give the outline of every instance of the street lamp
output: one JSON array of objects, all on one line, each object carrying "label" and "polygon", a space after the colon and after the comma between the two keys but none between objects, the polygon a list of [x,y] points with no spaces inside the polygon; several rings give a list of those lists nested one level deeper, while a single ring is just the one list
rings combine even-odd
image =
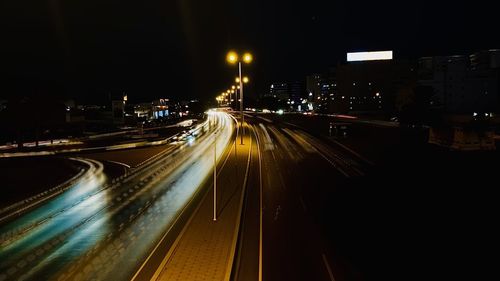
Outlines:
[{"label": "street lamp", "polygon": [[250,63],[253,61],[253,56],[249,53],[248,52],[243,55],[243,60],[244,62],[249,64]]},{"label": "street lamp", "polygon": [[213,173],[214,181],[213,186],[214,184],[213,201],[213,221],[216,221],[217,219],[217,147],[217,132],[215,132],[214,135],[214,162]]},{"label": "street lamp", "polygon": [[[243,106],[243,85],[244,81],[242,78],[242,62],[248,64],[250,64],[253,60],[253,56],[248,52],[244,53],[241,57],[241,59],[235,51],[230,51],[229,53],[228,51],[226,58],[227,62],[231,64],[235,64],[238,63],[238,65],[239,75],[238,75],[240,87],[240,97],[241,103],[240,101],[241,121],[241,125],[240,125],[242,129],[241,138],[241,145],[243,145],[243,132],[244,128],[243,125],[244,121]],[[248,82],[248,77],[247,80]]]},{"label": "street lamp", "polygon": [[[244,82],[245,84],[249,82],[249,78],[246,76],[244,76],[242,80],[243,80],[243,84]],[[236,83],[240,83],[240,78],[238,77],[236,77],[235,80]]]}]

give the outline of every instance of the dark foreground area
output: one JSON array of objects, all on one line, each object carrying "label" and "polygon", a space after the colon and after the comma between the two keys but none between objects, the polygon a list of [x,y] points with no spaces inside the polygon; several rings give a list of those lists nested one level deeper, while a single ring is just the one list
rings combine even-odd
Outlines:
[{"label": "dark foreground area", "polygon": [[4,158],[0,159],[0,177],[2,181],[0,188],[0,208],[32,196],[49,189],[62,183],[69,179],[78,173],[83,167],[80,163],[60,157],[21,157],[19,158]]},{"label": "dark foreground area", "polygon": [[386,128],[363,124],[350,124],[346,137],[328,138],[328,125],[333,119],[318,117],[281,116],[272,118],[276,122],[286,122],[306,127],[310,133],[320,136],[327,142],[334,140],[343,143],[375,163],[364,177],[347,179],[343,181],[330,181],[328,175],[318,175],[321,179],[312,181],[328,187],[315,189],[312,217],[321,228],[334,252],[334,263],[337,279],[342,280],[425,280],[478,279],[491,273],[493,262],[490,258],[496,238],[495,223],[498,211],[495,195],[498,177],[499,152],[455,152],[425,144],[425,131]]}]

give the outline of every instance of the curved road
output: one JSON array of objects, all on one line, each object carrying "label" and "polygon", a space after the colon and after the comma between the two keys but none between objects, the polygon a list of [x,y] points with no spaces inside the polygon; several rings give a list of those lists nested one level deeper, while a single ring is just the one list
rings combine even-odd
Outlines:
[{"label": "curved road", "polygon": [[128,174],[109,184],[105,184],[105,178],[101,171],[75,186],[63,194],[34,209],[13,221],[0,226],[0,234],[15,233],[0,241],[0,280],[47,280],[51,279],[64,280],[82,279],[105,280],[127,280],[131,277],[159,239],[170,228],[181,211],[198,190],[202,183],[210,174],[213,163],[213,133],[217,131],[217,157],[220,158],[228,145],[234,129],[233,121],[226,113],[210,113],[209,120],[195,128],[192,135],[172,144],[161,154],[133,170]]}]

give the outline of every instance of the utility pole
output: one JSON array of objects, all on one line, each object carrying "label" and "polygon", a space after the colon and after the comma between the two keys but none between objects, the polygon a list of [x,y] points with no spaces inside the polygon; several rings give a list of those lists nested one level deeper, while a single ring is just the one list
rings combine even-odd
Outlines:
[{"label": "utility pole", "polygon": [[242,77],[241,62],[239,62],[239,74],[240,92],[240,102],[241,120],[241,126],[240,124],[241,130],[241,136],[240,134],[241,139],[240,144],[243,145],[243,137],[244,129],[243,125],[244,123],[243,104],[243,82]]},{"label": "utility pole", "polygon": [[217,142],[217,132],[215,132],[214,135],[214,166],[213,171],[214,173],[213,178],[214,176],[214,180],[213,187],[214,185],[213,206],[213,221],[216,221],[217,219],[217,152],[216,148]]}]

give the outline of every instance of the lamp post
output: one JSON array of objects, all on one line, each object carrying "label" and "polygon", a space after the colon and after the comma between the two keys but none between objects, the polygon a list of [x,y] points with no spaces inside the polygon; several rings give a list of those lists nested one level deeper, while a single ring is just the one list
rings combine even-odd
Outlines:
[{"label": "lamp post", "polygon": [[244,120],[243,107],[244,97],[242,73],[242,62],[246,63],[248,64],[252,62],[253,58],[253,56],[249,53],[244,53],[242,57],[240,58],[236,52],[232,51],[230,51],[227,55],[226,60],[231,64],[238,64],[238,72],[240,91],[240,104],[241,120],[241,124],[240,126],[242,130],[241,135],[241,143],[239,144],[243,145],[243,132],[244,128],[243,126]]},{"label": "lamp post", "polygon": [[213,170],[214,176],[213,174],[214,180],[214,184],[213,207],[213,221],[216,221],[217,219],[217,147],[216,149],[217,141],[217,132],[215,132],[214,135],[214,166]]}]

